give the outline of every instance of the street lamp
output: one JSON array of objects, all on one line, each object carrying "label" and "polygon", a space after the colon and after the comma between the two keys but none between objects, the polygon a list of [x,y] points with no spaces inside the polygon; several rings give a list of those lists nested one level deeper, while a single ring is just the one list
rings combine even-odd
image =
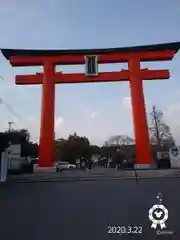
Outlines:
[{"label": "street lamp", "polygon": [[12,128],[12,124],[13,124],[15,123],[11,121],[9,122],[8,123],[9,127],[8,131],[10,132]]}]

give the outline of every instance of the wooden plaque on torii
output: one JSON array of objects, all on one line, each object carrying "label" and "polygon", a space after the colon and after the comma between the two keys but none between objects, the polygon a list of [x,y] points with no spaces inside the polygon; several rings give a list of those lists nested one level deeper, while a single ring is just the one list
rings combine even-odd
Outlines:
[{"label": "wooden plaque on torii", "polygon": [[[180,47],[180,42],[176,42],[174,43],[160,44],[154,45],[131,47],[122,48],[100,49],[70,50],[33,50],[3,49],[1,50],[6,59],[9,60],[12,66],[44,66],[44,72],[42,73],[26,75],[20,75],[16,76],[16,84],[22,85],[31,84],[42,84],[42,99],[41,122],[40,133],[39,156],[38,164],[42,167],[52,167],[54,163],[54,134],[55,84],[97,82],[129,81],[132,103],[132,109],[136,146],[136,164],[152,164],[152,156],[149,138],[148,129],[145,106],[142,81],[145,80],[169,79],[169,70],[157,70],[141,69],[140,62],[157,61],[167,61],[172,59]],[[128,62],[128,69],[115,72],[98,72],[98,63],[117,63],[120,62]],[[69,73],[55,72],[55,65],[73,65],[86,64],[86,71],[83,73]]]}]

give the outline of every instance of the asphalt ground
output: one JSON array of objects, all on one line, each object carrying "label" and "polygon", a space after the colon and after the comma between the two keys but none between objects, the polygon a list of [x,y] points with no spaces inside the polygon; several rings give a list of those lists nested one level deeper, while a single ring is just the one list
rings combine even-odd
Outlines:
[{"label": "asphalt ground", "polygon": [[[0,187],[0,239],[5,240],[60,240],[67,240],[74,239],[85,240],[126,239],[180,239],[180,178],[163,178],[141,179],[138,182],[133,179],[126,180],[121,179],[96,181],[58,182],[15,183],[9,183]],[[166,223],[166,230],[174,234],[157,235],[156,230],[151,229],[151,222],[148,217],[149,208],[158,203],[156,196],[160,191],[163,196],[163,203],[169,211],[169,217]],[[143,233],[126,234],[108,233],[108,226],[116,226],[118,230],[131,225],[138,228]]]}]

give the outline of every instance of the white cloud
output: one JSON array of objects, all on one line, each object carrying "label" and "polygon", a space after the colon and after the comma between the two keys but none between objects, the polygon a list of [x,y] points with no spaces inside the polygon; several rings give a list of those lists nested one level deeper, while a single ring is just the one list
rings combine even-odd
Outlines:
[{"label": "white cloud", "polygon": [[168,106],[166,110],[164,112],[164,118],[167,123],[168,124],[175,139],[177,144],[180,144],[180,121],[179,123],[180,115],[180,103],[177,102],[177,103],[172,104]]},{"label": "white cloud", "polygon": [[95,110],[91,115],[91,117],[92,119],[96,117],[97,113]]},{"label": "white cloud", "polygon": [[59,129],[58,128],[63,126],[64,122],[64,118],[63,118],[59,116],[59,118],[58,116],[56,120],[55,121],[55,131]]},{"label": "white cloud", "polygon": [[126,108],[132,109],[130,108],[132,108],[131,101],[131,97],[124,97],[122,101],[122,105]]},{"label": "white cloud", "polygon": [[67,135],[65,129],[65,125],[64,127],[65,123],[65,119],[63,117],[59,116],[55,119],[55,138],[64,137]]},{"label": "white cloud", "polygon": [[81,111],[85,116],[86,117],[89,119],[94,119],[97,115],[98,114],[97,111],[93,111],[90,107],[85,105],[81,105],[80,108]]},{"label": "white cloud", "polygon": [[[102,112],[100,116],[98,111],[93,111],[87,106],[81,106],[81,111],[79,116],[81,120],[80,124],[76,121],[65,120],[62,116],[57,116],[55,119],[55,129],[56,137],[68,137],[69,134],[75,132],[80,135],[84,135],[88,137],[93,144],[101,144],[105,141],[111,136],[117,134],[125,134],[131,136],[133,130],[132,123],[132,115],[131,111],[125,111],[124,112],[122,108],[119,112],[121,116],[116,121],[116,114],[112,121]],[[30,123],[31,127],[26,124],[26,122],[17,120],[14,116],[7,119],[2,115],[0,123],[0,131],[8,130],[8,121],[14,121],[14,124],[11,126],[15,129],[25,128],[29,130],[32,139],[39,142],[40,128],[40,116],[24,116],[23,119]],[[180,144],[180,121],[179,123],[180,115],[180,102],[168,105],[166,109],[162,109],[164,114],[164,118],[165,122],[169,125],[174,137],[178,144]],[[123,106],[130,110],[130,97],[123,97],[122,102]]]}]

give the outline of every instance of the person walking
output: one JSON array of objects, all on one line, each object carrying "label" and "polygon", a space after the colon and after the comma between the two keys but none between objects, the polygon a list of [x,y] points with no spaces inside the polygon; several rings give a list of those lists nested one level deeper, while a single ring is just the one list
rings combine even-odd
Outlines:
[{"label": "person walking", "polygon": [[108,158],[106,156],[104,159],[104,167],[107,168],[108,164]]},{"label": "person walking", "polygon": [[88,168],[90,172],[92,169],[92,162],[91,158],[88,158]]},{"label": "person walking", "polygon": [[117,150],[116,159],[116,169],[119,170],[122,164],[123,160],[123,155],[120,151],[120,149]]}]

